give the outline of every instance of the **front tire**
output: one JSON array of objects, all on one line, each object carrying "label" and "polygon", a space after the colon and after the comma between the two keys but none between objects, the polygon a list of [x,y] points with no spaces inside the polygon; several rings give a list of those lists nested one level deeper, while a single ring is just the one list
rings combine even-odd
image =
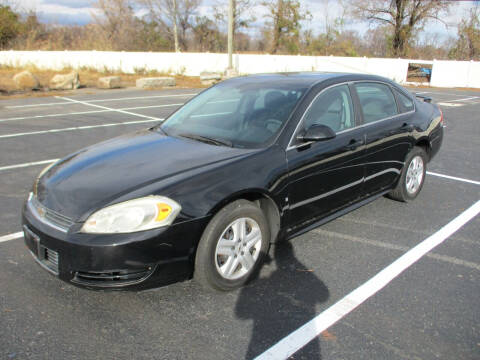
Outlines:
[{"label": "front tire", "polygon": [[403,169],[402,170],[400,178],[397,185],[389,194],[390,198],[400,201],[407,202],[416,198],[420,192],[423,186],[426,174],[427,155],[424,149],[420,147],[414,147],[408,155]]},{"label": "front tire", "polygon": [[224,207],[214,216],[206,228],[199,243],[195,259],[194,279],[206,287],[224,291],[228,291],[241,287],[255,274],[269,248],[270,234],[268,223],[261,209],[252,202],[245,200],[237,200]]}]

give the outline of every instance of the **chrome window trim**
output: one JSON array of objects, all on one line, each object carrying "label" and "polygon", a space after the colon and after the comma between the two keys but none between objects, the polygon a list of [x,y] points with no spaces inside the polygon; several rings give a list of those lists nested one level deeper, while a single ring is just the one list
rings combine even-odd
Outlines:
[{"label": "chrome window trim", "polygon": [[[405,112],[404,112],[400,114],[405,114],[411,112],[411,111],[415,111],[415,103],[414,99],[410,97],[410,93],[407,94],[402,91],[399,89],[395,87],[391,87],[393,88],[393,93],[396,101],[397,99],[397,95],[394,93],[396,92],[406,97],[411,100],[411,101],[413,105],[413,110],[412,110]],[[399,111],[400,110],[398,101],[397,103],[397,107]]]},{"label": "chrome window trim", "polygon": [[[356,80],[354,81],[348,81],[332,85],[325,88],[320,91],[311,102],[303,114],[296,127],[289,141],[286,151],[309,145],[315,142],[312,141],[295,145],[291,145],[296,133],[297,133],[298,129],[303,122],[306,114],[310,109],[312,105],[323,92],[327,90],[336,86],[352,84],[363,82],[376,83],[384,84],[391,88],[393,86],[383,81],[375,80]],[[416,106],[413,100],[414,109],[408,112],[401,113],[385,118],[377,120],[373,122],[366,123],[347,129],[341,131],[336,133],[336,135],[342,134],[353,130],[360,129],[367,126],[391,119],[397,117],[401,115],[405,115],[410,114],[416,112]],[[396,101],[395,95],[392,90],[391,90],[395,100]],[[396,103],[397,107],[398,112],[398,104]],[[355,105],[353,104],[354,108],[355,111]]]},{"label": "chrome window trim", "polygon": [[[297,125],[290,139],[286,151],[291,150],[289,149],[300,147],[297,145],[291,145],[294,137],[297,132],[299,127],[303,122],[305,118],[306,115],[312,106],[319,96],[323,94],[325,91],[334,87],[343,85],[347,85],[352,82],[350,81],[334,84],[323,89],[316,95],[302,115],[302,116]],[[307,142],[309,143],[298,144],[301,146],[305,146],[308,144],[314,143],[312,142]],[[352,102],[353,104],[353,100],[352,98]]]}]

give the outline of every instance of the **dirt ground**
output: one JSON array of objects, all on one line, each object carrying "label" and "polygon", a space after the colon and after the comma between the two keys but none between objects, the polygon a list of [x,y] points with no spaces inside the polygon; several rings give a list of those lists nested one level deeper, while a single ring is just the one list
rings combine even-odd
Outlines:
[{"label": "dirt ground", "polygon": [[[72,91],[59,91],[49,90],[48,85],[51,78],[56,74],[66,74],[72,71],[72,69],[65,69],[60,71],[50,70],[42,70],[35,68],[20,68],[0,66],[0,99],[8,99],[29,96],[39,97],[60,95]],[[171,76],[171,75],[154,72],[131,74],[124,74],[115,72],[109,73],[104,73],[89,69],[77,70],[79,74],[81,89],[73,90],[76,92],[87,91],[96,87],[98,78],[106,76],[120,76],[122,80],[122,87],[134,87],[137,79],[144,77]],[[40,83],[40,89],[31,91],[17,90],[13,78],[16,74],[26,69],[36,76]],[[176,88],[201,88],[206,86],[201,84],[199,77],[191,77],[179,75],[175,75],[176,83]]]}]

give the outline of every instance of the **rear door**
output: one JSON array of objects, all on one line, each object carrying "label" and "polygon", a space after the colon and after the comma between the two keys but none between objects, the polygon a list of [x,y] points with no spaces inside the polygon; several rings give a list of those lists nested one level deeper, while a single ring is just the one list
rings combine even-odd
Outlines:
[{"label": "rear door", "polygon": [[[300,122],[288,148],[286,153],[289,170],[289,220],[291,230],[295,230],[306,226],[346,205],[360,198],[364,172],[362,157],[364,153],[364,130],[356,127],[356,117],[349,87],[346,83],[328,88],[319,93],[313,101]],[[320,124],[328,126],[336,132],[336,137],[329,140],[307,143],[301,142],[295,138],[311,126]]]},{"label": "rear door", "polygon": [[391,86],[381,82],[356,82],[353,87],[355,90],[362,116],[366,136],[365,181],[363,191],[365,196],[372,195],[393,186],[399,178],[406,156],[412,145],[413,121],[414,108],[412,103],[410,108],[401,104],[397,105],[397,98]]}]

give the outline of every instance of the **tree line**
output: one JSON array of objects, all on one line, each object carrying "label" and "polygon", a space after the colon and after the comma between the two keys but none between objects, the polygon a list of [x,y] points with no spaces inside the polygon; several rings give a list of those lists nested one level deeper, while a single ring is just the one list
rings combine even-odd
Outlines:
[{"label": "tree line", "polygon": [[[420,0],[319,0],[323,6],[322,19],[314,18],[304,1],[296,0],[234,0],[234,46],[236,52],[254,52],[259,53],[381,57],[404,57],[434,59],[480,60],[480,13],[476,5],[469,12],[457,25],[457,36],[441,42],[438,34],[420,36],[428,21],[444,22],[443,18],[452,11],[456,11],[454,1]],[[201,0],[96,0],[92,23],[80,26],[64,26],[41,23],[34,12],[22,13],[13,4],[0,1],[0,49],[37,50],[91,50],[142,51],[226,52],[227,42],[228,0],[213,0],[209,2],[211,12],[207,15],[200,13]],[[356,22],[370,23],[369,29],[363,33],[351,30],[351,24]],[[344,11],[334,18],[328,15],[333,4]],[[260,16],[254,12],[260,8],[264,10]],[[143,9],[143,16],[138,16],[138,9]]]}]

